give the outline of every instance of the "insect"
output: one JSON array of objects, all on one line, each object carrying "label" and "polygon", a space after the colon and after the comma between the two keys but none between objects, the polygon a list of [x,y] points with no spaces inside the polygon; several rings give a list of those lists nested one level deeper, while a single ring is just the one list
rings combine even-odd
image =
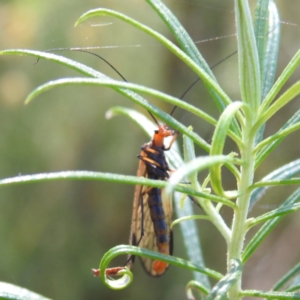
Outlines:
[{"label": "insect", "polygon": [[[173,237],[171,229],[172,215],[172,200],[170,195],[167,199],[163,189],[138,185],[136,185],[134,194],[133,209],[129,244],[168,255],[172,255],[173,249]],[[178,132],[169,129],[166,124],[160,126],[153,115],[149,112],[159,128],[154,133],[152,140],[141,147],[141,154],[137,157],[140,159],[137,176],[157,180],[168,180],[170,175],[171,170],[167,162],[164,152],[170,150],[178,135]],[[164,274],[168,267],[168,263],[143,257],[140,258],[145,271],[150,275],[156,277]],[[105,270],[106,276],[117,276],[119,271],[123,270],[127,266],[131,268],[135,260],[135,255],[130,255],[124,267],[119,267],[109,268]],[[80,49],[68,49],[70,50],[87,52],[100,58],[115,70],[121,76],[124,81],[127,81],[112,65],[100,56],[94,53]],[[179,99],[182,99],[186,94],[200,79],[196,79]],[[168,137],[172,137],[168,147],[164,146],[164,139]],[[100,269],[92,269],[94,276],[100,276]],[[174,108],[170,114],[171,116],[176,107]]]},{"label": "insect", "polygon": [[[159,188],[137,185],[135,188],[133,204],[133,211],[129,244],[168,255],[172,255],[173,247],[173,238],[171,229],[172,215],[172,201],[171,197],[167,198],[163,190]],[[170,150],[177,137],[178,132],[168,128],[166,124],[160,126],[153,115],[149,112],[152,117],[158,125],[158,129],[154,133],[152,140],[141,147],[141,153],[137,156],[140,160],[138,169],[137,176],[141,176],[156,180],[168,180],[171,170],[167,162],[164,152]],[[142,264],[145,270],[149,275],[157,277],[164,274],[168,267],[167,263],[157,260],[141,257]],[[120,270],[124,270],[124,267],[115,267],[104,270],[107,276],[116,276]],[[125,265],[131,268],[135,260],[135,256],[130,255]],[[164,146],[164,139],[168,137],[172,137],[168,147]],[[100,270],[92,269],[94,276],[100,276]]]},{"label": "insect", "polygon": [[[154,187],[150,187],[137,185],[135,188],[133,205],[133,209],[130,238],[130,244],[162,253],[168,255],[172,255],[173,247],[173,239],[172,232],[170,228],[172,220],[172,201],[171,197],[167,198],[162,189]],[[168,128],[166,124],[162,125],[158,124],[158,128],[154,133],[152,140],[141,147],[141,153],[138,157],[140,161],[138,169],[137,176],[141,176],[156,180],[167,180],[171,170],[166,160],[164,152],[169,150],[176,139],[178,134],[177,132]],[[168,264],[164,262],[141,257],[141,261],[144,268],[147,273],[152,276],[160,276],[166,271]],[[165,147],[164,142],[164,138],[172,136],[169,146]],[[135,257],[131,256],[128,261],[130,266],[133,264]]]},{"label": "insect", "polygon": [[[133,206],[133,211],[129,244],[152,250],[167,255],[172,255],[173,247],[173,238],[171,229],[172,215],[172,200],[170,196],[168,200],[162,189],[137,185],[135,188]],[[141,154],[137,157],[140,159],[137,176],[141,176],[156,180],[168,180],[170,169],[165,156],[164,152],[169,150],[177,138],[178,132],[168,128],[166,124],[162,125],[158,124],[153,115],[149,112],[151,116],[157,124],[158,128],[154,133],[152,140],[141,147]],[[141,261],[144,268],[147,273],[152,276],[160,276],[169,268],[167,263],[142,257]],[[106,268],[106,275],[111,276],[116,276],[120,270],[124,269],[124,267]],[[122,78],[125,81],[127,81],[112,65],[100,56],[88,51],[83,51],[97,56],[112,67]],[[132,267],[136,256],[128,256],[126,265]],[[164,139],[171,136],[173,136],[167,148],[164,144]],[[94,276],[100,276],[100,270],[92,269]],[[170,114],[171,116],[176,109],[176,105]]]}]

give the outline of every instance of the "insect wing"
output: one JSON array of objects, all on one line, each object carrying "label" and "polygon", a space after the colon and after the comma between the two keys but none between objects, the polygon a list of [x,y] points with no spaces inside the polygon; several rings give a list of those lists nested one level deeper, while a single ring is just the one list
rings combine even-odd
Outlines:
[{"label": "insect wing", "polygon": [[[154,227],[148,202],[149,202],[149,190],[156,191],[159,195],[158,201],[162,201],[162,207],[164,214],[164,218],[161,223],[164,231],[166,230],[166,234],[168,241],[168,245],[167,254],[172,254],[172,234],[170,227],[172,220],[172,198],[165,195],[164,190],[137,185],[135,189],[133,208],[132,222],[131,227],[130,242],[132,245],[136,245],[142,248],[148,249],[153,251],[162,252],[157,245],[157,238]],[[166,270],[169,264],[162,262],[143,257],[141,257],[141,261],[144,268],[147,273],[152,276],[161,276]],[[146,167],[144,162],[140,159],[139,167],[137,175],[147,177]],[[128,258],[130,268],[134,261],[134,256]],[[156,226],[157,230],[161,229]]]},{"label": "insect wing", "polygon": [[[138,220],[141,216],[138,215],[139,209],[139,207],[141,203],[140,198],[141,200],[141,197],[143,186],[139,185],[136,185],[135,187],[133,205],[132,213],[131,228],[130,236],[129,240],[129,244],[136,246],[137,246],[138,242],[141,237],[141,232],[139,231],[138,233],[137,228]],[[138,177],[145,176],[146,172],[146,168],[145,164],[141,161],[140,160],[138,169],[137,174]],[[134,262],[135,258],[135,256],[131,255],[128,256],[128,261],[127,265],[131,268]]]}]

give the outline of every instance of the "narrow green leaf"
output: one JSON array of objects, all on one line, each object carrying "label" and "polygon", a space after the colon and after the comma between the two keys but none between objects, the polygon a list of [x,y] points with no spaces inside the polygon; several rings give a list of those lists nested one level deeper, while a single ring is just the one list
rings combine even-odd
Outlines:
[{"label": "narrow green leaf", "polygon": [[[283,216],[279,216],[275,218],[266,222],[258,231],[250,241],[246,247],[242,255],[242,262],[243,264],[249,259],[256,249],[261,243],[268,235],[278,223],[282,220]],[[284,207],[292,205],[300,200],[300,189],[297,189],[279,208]]]},{"label": "narrow green leaf", "polygon": [[260,69],[260,74],[264,74],[264,70],[265,52],[268,39],[267,33],[268,29],[269,9],[268,11],[269,4],[269,0],[258,0],[256,6],[255,10],[254,29],[255,37],[258,53]]},{"label": "narrow green leaf", "polygon": [[[120,278],[123,280],[111,280],[105,276],[105,271],[112,260],[116,257],[120,255],[126,255],[130,254],[136,256],[141,256],[162,261],[166,262],[175,266],[181,267],[190,270],[199,272],[216,279],[219,279],[223,277],[223,275],[215,271],[208,268],[204,268],[191,263],[191,262],[172,256],[160,254],[160,253],[137,247],[133,246],[124,245],[120,245],[112,248],[104,254],[101,260],[99,267],[101,274],[101,278],[105,285],[111,287],[113,283],[114,288],[122,289],[129,285],[124,283],[128,283],[125,278]],[[129,275],[127,273],[124,277]],[[124,284],[122,287],[122,282]]]},{"label": "narrow green leaf", "polygon": [[260,104],[261,98],[261,80],[259,62],[256,43],[254,33],[248,1],[239,0],[235,0],[236,22],[237,31],[238,49],[239,64],[240,84],[240,88],[243,101],[249,105],[254,116],[258,110]]},{"label": "narrow green leaf", "polygon": [[208,75],[213,79],[216,80],[210,68],[205,60],[202,56],[198,49],[186,30],[175,16],[167,7],[162,1],[158,0],[146,0],[157,13],[165,23],[173,34],[176,39],[182,50],[202,68],[203,68]]},{"label": "narrow green leaf", "polygon": [[270,0],[268,9],[269,13],[268,21],[269,21],[267,45],[264,59],[263,86],[262,99],[264,99],[269,92],[273,85],[274,84],[277,66],[280,40],[280,18],[277,7],[274,1]]},{"label": "narrow green leaf", "polygon": [[[205,267],[205,265],[202,251],[201,244],[199,237],[201,236],[201,231],[199,231],[196,220],[190,219],[186,221],[179,224],[182,237],[187,255],[189,261],[193,264],[197,265],[201,267]],[[181,194],[176,192],[174,195],[174,199],[176,214],[177,218],[180,218],[190,216],[194,214],[192,203],[188,198],[185,202],[183,208],[180,204]],[[207,287],[211,286],[210,285],[207,275],[203,273],[192,270],[193,278],[198,281],[199,280]]]},{"label": "narrow green leaf", "polygon": [[228,273],[216,284],[210,293],[207,297],[206,300],[223,300],[228,299],[226,295],[228,291],[238,280],[241,276],[243,267],[241,262],[239,260],[235,259],[231,261],[230,269]]},{"label": "narrow green leaf", "polygon": [[195,297],[193,295],[192,290],[195,290],[204,295],[208,295],[209,294],[209,290],[200,282],[193,280],[194,281],[189,281],[186,287],[186,291],[187,299],[190,300],[195,300]]},{"label": "narrow green leaf", "polygon": [[[277,66],[279,48],[280,36],[280,19],[276,5],[273,0],[270,0],[268,9],[269,13],[268,21],[269,21],[268,31],[267,36],[265,33],[265,37],[267,37],[267,41],[266,50],[264,56],[264,61],[262,62],[260,61],[260,64],[263,63],[264,69],[263,67],[262,80],[262,100],[264,99],[271,89],[274,83]],[[257,132],[256,137],[255,144],[258,144],[262,140],[265,127],[264,123]],[[261,59],[261,55],[259,54],[260,59]]]},{"label": "narrow green leaf", "polygon": [[23,49],[8,49],[10,50],[6,50],[0,51],[0,55],[21,55],[32,56],[32,57],[45,59],[65,66],[87,76],[91,77],[107,79],[108,77],[101,73],[83,64],[79,63],[75,61],[56,54],[38,51],[29,50]]},{"label": "narrow green leaf", "polygon": [[[114,88],[120,88],[118,87],[129,89],[129,90],[145,94],[153,97],[153,98],[162,100],[175,106],[179,107],[204,120],[208,123],[215,126],[217,124],[217,120],[212,117],[200,109],[190,104],[170,95],[148,87],[136,84],[119,81],[110,81],[108,80],[102,83],[106,84],[112,83],[111,87]],[[234,140],[240,141],[239,137],[238,137],[233,133],[229,131],[229,136]]]},{"label": "narrow green leaf", "polygon": [[[184,135],[183,138],[183,143],[184,159],[185,163],[187,163],[196,159],[196,156],[193,142],[188,136]],[[194,185],[198,185],[198,178],[196,173],[192,173],[189,177],[189,181],[190,181],[192,186]],[[193,129],[190,125],[189,130],[192,131],[193,131]]]},{"label": "narrow green leaf", "polygon": [[[208,216],[203,214],[199,215],[198,214],[196,215],[192,215],[186,216],[179,218],[172,222],[171,226],[172,228],[182,222],[185,222],[191,220],[204,220],[211,221],[211,217]],[[182,205],[181,206],[182,208]]]},{"label": "narrow green leaf", "polygon": [[166,187],[167,183],[166,181],[156,180],[150,180],[146,178],[126,175],[122,175],[110,173],[106,173],[89,171],[61,171],[63,172],[42,173],[38,174],[24,175],[8,178],[2,179],[0,181],[0,186],[33,183],[50,181],[57,180],[97,180],[118,183],[130,184],[134,185],[138,184],[142,185],[153,186],[162,187],[160,188]]},{"label": "narrow green leaf", "polygon": [[[234,117],[237,113],[245,104],[241,102],[237,101],[229,105],[224,111],[220,117],[213,136],[210,154],[212,156],[222,155],[225,142],[228,132],[231,123]],[[222,163],[218,164],[215,164],[210,167],[210,173],[211,183],[214,190],[218,195],[222,196],[226,196],[226,194],[222,187],[221,172]],[[238,143],[240,150],[243,146],[239,143]]]},{"label": "narrow green leaf", "polygon": [[[216,195],[201,191],[199,191],[189,188],[187,188],[181,185],[177,185],[174,190],[182,193],[188,195],[202,198],[225,205],[234,209],[236,209],[236,204],[226,198],[222,197]],[[152,181],[152,186],[154,183],[154,181]],[[159,182],[159,185],[161,185],[161,182]],[[163,184],[163,187],[165,187],[165,184]],[[180,169],[179,172],[181,171]]]},{"label": "narrow green leaf", "polygon": [[[280,180],[289,179],[300,173],[300,159],[298,159],[282,166],[279,168],[275,170],[263,178],[260,182],[266,182],[274,180]],[[251,210],[255,204],[259,201],[269,187],[270,186],[263,186],[265,187],[261,187],[257,188],[252,192],[249,206],[249,210]]]},{"label": "narrow green leaf", "polygon": [[247,227],[250,228],[257,225],[270,219],[272,219],[278,216],[283,216],[290,213],[297,211],[300,209],[300,204],[298,203],[294,204],[289,206],[281,207],[266,213],[260,216],[253,218],[252,217],[250,222],[248,222]]},{"label": "narrow green leaf", "polygon": [[298,177],[293,178],[289,179],[271,180],[258,182],[252,185],[251,188],[264,187],[270,186],[268,187],[274,186],[291,185],[300,184],[300,178]]},{"label": "narrow green leaf", "polygon": [[[95,77],[102,80],[110,80],[110,78],[105,75],[86,66],[82,64],[76,62],[67,58],[50,53],[36,51],[26,50],[10,50],[0,51],[0,55],[8,54],[13,55],[25,55],[32,56],[49,60],[64,65],[90,77]],[[175,129],[181,131],[180,127],[184,126],[168,114],[162,111],[150,103],[139,95],[129,90],[123,88],[119,88],[115,87],[116,91],[130,99],[152,113],[161,120],[165,122],[170,126]],[[206,146],[202,145],[206,148],[206,151],[209,151],[209,145],[205,142]],[[51,84],[49,83],[44,85],[46,90]],[[195,137],[198,136],[194,133],[190,133]],[[77,80],[78,79],[74,79],[74,85]],[[32,95],[36,92],[32,92],[31,95]],[[187,130],[187,135],[189,134]],[[192,139],[194,137],[190,136]],[[77,82],[79,84],[81,82]]]},{"label": "narrow green leaf", "polygon": [[[158,14],[166,24],[170,30],[173,34],[181,48],[186,54],[214,80],[216,80],[210,68],[207,63],[204,59],[193,41],[185,29],[174,15],[165,5],[162,1],[158,0],[146,0]],[[226,104],[218,94],[208,85],[204,82],[216,105],[221,112],[226,108]],[[240,129],[236,120],[234,120],[231,127],[232,131],[237,135],[240,136]]]},{"label": "narrow green leaf", "polygon": [[[245,104],[239,101],[235,101],[226,107],[226,108],[221,115],[218,122],[213,136],[212,141],[211,155],[217,155],[222,154],[225,141],[226,138],[229,132],[229,128],[232,121],[241,108],[245,107]],[[239,139],[234,139],[240,149],[244,146],[242,146],[242,141]]]},{"label": "narrow green leaf", "polygon": [[290,270],[281,278],[280,278],[274,286],[273,289],[275,291],[277,291],[285,286],[287,283],[289,281],[299,273],[300,273],[300,263],[299,263]]},{"label": "narrow green leaf", "polygon": [[[198,228],[194,219],[189,219],[184,222],[180,222],[181,230],[187,253],[189,258],[191,262],[204,267],[205,265],[202,250],[199,239]],[[185,135],[183,137],[184,161],[186,162],[190,161],[196,158],[193,141]],[[177,216],[182,219],[183,218],[194,215],[193,208],[190,201],[185,201],[182,211],[181,204],[177,199],[175,207],[177,212]],[[193,272],[194,278],[197,281],[202,283],[206,288],[210,288],[210,283],[206,275],[198,272]],[[195,189],[195,185],[197,187],[198,183],[197,176],[190,176],[189,179],[191,188]],[[191,126],[188,130],[192,131]],[[175,192],[175,197],[177,194]]]},{"label": "narrow green leaf", "polygon": [[279,131],[271,136],[267,138],[259,144],[257,146],[255,149],[255,152],[260,149],[266,146],[267,145],[273,144],[274,141],[277,142],[277,140],[282,140],[290,134],[294,132],[295,131],[300,129],[300,122],[298,122],[294,124],[290,126],[289,126],[285,129],[283,129]]},{"label": "narrow green leaf", "polygon": [[[128,88],[142,92],[146,92],[153,93],[157,95],[163,94],[155,90],[149,91],[152,90],[145,87],[120,81],[107,79],[89,78],[65,78],[51,81],[37,88],[27,96],[26,103],[30,102],[33,98],[46,91],[52,88],[59,86],[70,85],[74,84],[85,85],[96,85],[102,86],[111,87],[118,90],[122,93],[125,91],[124,95],[133,101],[160,118],[173,128],[187,135],[194,140],[195,143],[205,150],[208,151],[210,147],[205,140],[201,138],[198,134],[189,131],[186,126],[179,122],[168,114],[162,111],[153,105],[143,98],[129,90]],[[177,104],[181,105],[180,103]]]},{"label": "narrow green leaf", "polygon": [[260,109],[260,113],[264,113],[268,108],[284,85],[287,81],[292,75],[298,67],[300,63],[300,50],[298,50],[298,51],[295,55],[281,74],[265,98]]},{"label": "narrow green leaf", "polygon": [[297,284],[293,282],[290,287],[286,289],[286,292],[298,292],[300,294],[299,292],[300,288],[300,282],[299,284],[300,279],[299,276],[294,279],[297,280],[298,284]]},{"label": "narrow green leaf", "polygon": [[[171,193],[177,185],[179,183],[186,177],[188,177],[190,174],[204,170],[212,166],[217,164],[234,163],[240,163],[240,160],[228,156],[220,155],[215,155],[212,156],[199,157],[191,161],[180,168],[170,177],[166,191],[167,193]],[[210,199],[214,201],[213,198],[214,198],[219,202],[229,206],[236,209],[236,205],[231,201],[224,197],[216,196],[209,194],[211,198]]]},{"label": "narrow green leaf", "polygon": [[241,292],[241,295],[246,296],[270,299],[283,300],[287,300],[300,299],[300,293],[282,292],[274,292],[270,291],[266,292],[265,291],[249,290],[245,290]]},{"label": "narrow green leaf", "polygon": [[[264,159],[284,140],[284,137],[277,139],[269,144],[268,143],[268,139],[265,140],[260,143],[257,147],[259,150],[263,145],[263,149],[261,149],[257,155],[255,164],[255,168],[257,168]],[[293,128],[296,124],[300,122],[300,110],[298,110],[282,127],[274,136],[278,135],[282,132],[289,129],[289,128]],[[272,135],[269,139],[269,142],[272,138]],[[266,145],[265,147],[264,145],[265,143]]]},{"label": "narrow green leaf", "polygon": [[50,300],[50,299],[33,292],[15,285],[3,282],[0,282],[0,299],[3,300]]},{"label": "narrow green leaf", "polygon": [[253,127],[252,131],[255,132],[259,129],[260,126],[264,124],[268,120],[283,107],[298,96],[300,92],[300,81],[299,81],[294,84],[277,99],[260,117],[256,123]]},{"label": "narrow green leaf", "polygon": [[[136,185],[145,185],[150,187],[167,188],[168,182],[161,180],[154,180],[143,177],[141,177],[126,175],[88,171],[61,171],[63,172],[41,173],[39,174],[25,175],[2,179],[0,181],[0,186],[4,186],[20,184],[26,184],[31,183],[44,182],[56,180],[96,180],[117,183]],[[188,195],[210,199],[210,200],[220,202],[235,207],[234,203],[228,201],[227,199],[223,198],[203,192],[196,191],[187,187],[178,185],[174,190]]]},{"label": "narrow green leaf", "polygon": [[153,30],[147,26],[125,15],[112,10],[100,8],[88,11],[79,18],[75,25],[76,26],[81,23],[93,17],[100,16],[110,16],[115,17],[131,25],[148,34],[154,38],[168,49],[175,55],[180,59],[198,75],[202,80],[205,85],[214,91],[225,105],[231,104],[231,100],[217,83],[208,75],[206,71],[199,67],[199,65],[178,47],[176,45],[159,33]]}]

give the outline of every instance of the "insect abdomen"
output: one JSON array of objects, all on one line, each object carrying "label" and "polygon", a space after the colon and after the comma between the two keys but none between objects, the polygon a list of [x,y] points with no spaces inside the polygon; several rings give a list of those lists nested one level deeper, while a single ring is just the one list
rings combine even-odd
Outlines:
[{"label": "insect abdomen", "polygon": [[169,247],[170,240],[167,223],[166,225],[164,210],[162,206],[161,191],[160,189],[156,188],[152,188],[148,193],[148,207],[149,205],[151,219],[153,223],[154,230],[156,237],[156,243],[160,253],[166,254],[170,254]]},{"label": "insect abdomen", "polygon": [[[153,224],[154,231],[156,238],[156,243],[158,250],[161,254],[171,255],[171,234],[166,223],[164,210],[162,206],[161,189],[157,188],[152,188],[148,193],[148,204],[150,212],[150,216]],[[165,272],[168,267],[168,263],[158,260],[154,260],[152,264],[152,269],[151,274],[157,276],[161,275]]]}]

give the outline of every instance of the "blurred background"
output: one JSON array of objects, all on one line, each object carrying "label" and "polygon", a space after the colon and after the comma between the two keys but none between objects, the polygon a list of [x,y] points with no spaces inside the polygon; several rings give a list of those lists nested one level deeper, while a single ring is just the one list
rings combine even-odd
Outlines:
[{"label": "blurred background", "polygon": [[[88,181],[57,181],[53,182],[4,187],[0,188],[0,280],[22,286],[53,299],[172,299],[185,299],[185,284],[193,278],[190,272],[173,267],[162,277],[155,280],[144,273],[139,263],[135,263],[135,279],[131,286],[121,291],[113,291],[105,287],[99,279],[92,276],[91,268],[97,268],[102,255],[113,246],[128,243],[134,186]],[[74,86],[53,89],[41,95],[28,105],[24,106],[24,99],[34,88],[50,80],[78,74],[59,65],[46,61],[36,62],[35,58],[22,56],[0,56],[0,179],[21,175],[71,170],[86,170],[135,175],[138,164],[137,156],[141,147],[148,139],[133,122],[122,116],[107,120],[104,116],[109,107],[119,105],[134,108],[147,115],[147,113],[117,93],[106,88],[83,86]],[[0,49],[19,48],[37,50],[65,47],[103,47],[94,51],[110,62],[130,81],[156,88],[179,97],[195,79],[195,75],[175,57],[153,39],[117,19],[107,18],[94,19],[74,29],[74,23],[81,14],[93,8],[104,7],[117,10],[139,20],[174,40],[165,25],[144,1],[128,0],[72,0],[33,1],[29,0],[0,0]],[[236,50],[233,0],[165,0],[166,4],[170,7],[188,31],[211,67]],[[246,273],[243,283],[246,289],[267,289],[299,260],[299,215],[295,214],[286,218],[261,246],[246,265]],[[300,47],[298,14],[300,7],[300,2],[296,0],[277,0],[282,22],[282,37],[278,67],[278,75]],[[206,222],[198,221],[206,266],[225,273],[226,263],[225,243],[213,226]],[[259,167],[256,179],[260,179],[274,169],[299,157],[298,133],[294,133]],[[240,99],[238,86],[237,59],[236,54],[213,70],[222,86],[232,99]],[[258,215],[277,207],[296,187],[269,190],[250,215]],[[217,118],[219,113],[200,82],[184,98]],[[114,78],[119,79],[115,72],[98,58],[88,54],[68,51],[61,54],[86,64]],[[191,125],[206,140],[210,142],[214,128],[178,109],[173,117],[187,125]],[[266,136],[278,130],[299,107],[299,101],[295,100],[267,124]],[[175,228],[175,256],[186,257],[179,228]],[[167,112],[171,110],[170,106],[152,99],[147,99]],[[229,225],[231,221],[230,211],[224,210],[223,214]],[[298,70],[286,86],[290,86],[299,76]],[[226,187],[234,189],[234,183],[229,176]],[[114,262],[116,266],[124,262],[125,256]],[[206,154],[200,149],[196,149],[199,155]],[[254,234],[254,230],[249,233],[249,238]],[[227,152],[232,149],[229,142]]]}]

